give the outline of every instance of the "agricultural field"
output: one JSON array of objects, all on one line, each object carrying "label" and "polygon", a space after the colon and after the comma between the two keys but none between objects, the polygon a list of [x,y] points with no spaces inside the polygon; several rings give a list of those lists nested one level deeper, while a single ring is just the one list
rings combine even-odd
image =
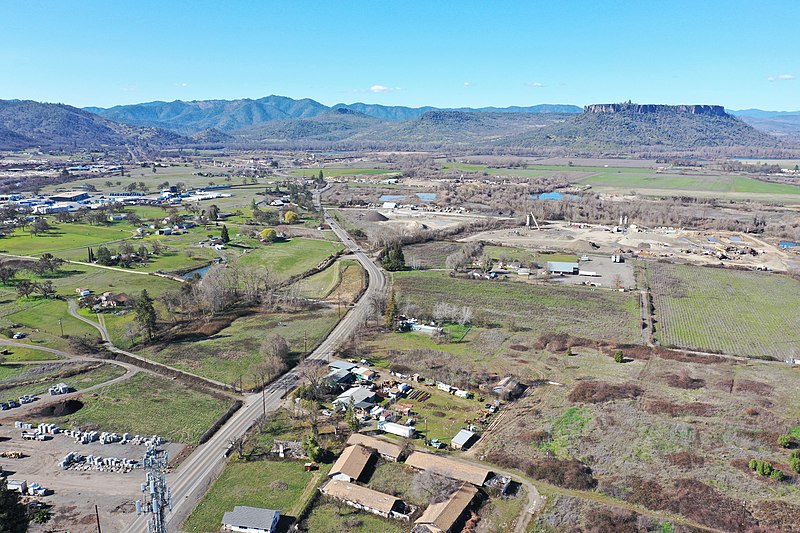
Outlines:
[{"label": "agricultural field", "polygon": [[245,254],[238,260],[238,264],[249,266],[256,266],[263,267],[272,272],[276,280],[284,280],[296,275],[307,271],[315,267],[326,258],[342,249],[341,244],[323,240],[300,238],[293,238],[287,241],[273,243],[265,247],[253,250]]},{"label": "agricultural field", "polygon": [[350,176],[381,176],[387,174],[400,174],[398,170],[374,168],[347,168],[326,167],[322,168],[293,169],[288,173],[295,177],[307,177],[314,178],[319,176],[320,169],[323,173],[323,176],[332,178]]},{"label": "agricultural field", "polygon": [[190,336],[185,340],[173,340],[167,343],[148,346],[141,354],[159,362],[206,377],[231,384],[242,384],[246,389],[256,385],[251,371],[252,366],[262,361],[261,344],[266,337],[272,334],[278,334],[286,340],[290,348],[290,357],[296,358],[307,349],[311,350],[333,329],[339,318],[335,308],[293,313],[256,314],[236,319],[227,326],[211,335]]},{"label": "agricultural field", "polygon": [[298,282],[300,289],[301,296],[313,299],[330,299],[350,303],[363,285],[364,274],[363,269],[356,261],[346,260],[340,260],[321,272]]},{"label": "agricultural field", "polygon": [[57,420],[62,426],[75,428],[92,426],[119,433],[144,434],[158,434],[173,442],[196,444],[203,433],[230,407],[229,402],[187,388],[174,381],[140,372],[127,381],[99,389],[91,395],[80,397],[85,406],[73,414]]},{"label": "agricultural field", "polygon": [[662,263],[647,263],[647,276],[653,297],[658,321],[656,337],[663,345],[753,357],[783,359],[788,356],[800,357],[800,287],[800,282],[785,276],[761,272],[745,272],[727,269],[708,268]]},{"label": "agricultural field", "polygon": [[534,334],[566,333],[573,336],[596,339],[615,340],[619,342],[637,342],[640,338],[638,295],[579,287],[570,287],[450,278],[446,272],[395,272],[393,278],[398,301],[401,305],[405,302],[415,304],[424,318],[430,316],[436,302],[445,302],[459,307],[466,306],[471,308],[474,314],[473,323],[480,326],[522,328]]},{"label": "agricultural field", "polygon": [[48,231],[34,236],[28,231],[21,229],[16,230],[0,240],[0,253],[24,256],[34,256],[48,251],[57,255],[59,251],[79,248],[85,250],[89,246],[93,246],[129,238],[133,235],[133,227],[126,222],[116,222],[105,225],[91,225],[84,223],[53,223]]},{"label": "agricultural field", "polygon": [[579,183],[587,184],[592,186],[617,190],[627,190],[652,189],[681,191],[756,194],[789,195],[795,195],[800,194],[800,187],[791,185],[765,182],[741,176],[719,176],[713,175],[705,176],[656,173],[611,172],[605,171],[580,180]]}]

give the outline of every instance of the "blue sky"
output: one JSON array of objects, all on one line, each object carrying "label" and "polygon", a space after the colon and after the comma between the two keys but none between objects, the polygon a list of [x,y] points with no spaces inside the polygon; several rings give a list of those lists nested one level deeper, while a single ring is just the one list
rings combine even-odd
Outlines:
[{"label": "blue sky", "polygon": [[500,106],[551,103],[583,104],[630,100],[643,103],[719,103],[731,109],[758,108],[776,110],[800,110],[800,2],[796,0],[592,1],[573,0],[535,1],[330,1],[81,0],[4,0],[0,25],[0,97],[103,106],[159,100],[256,98],[272,94],[312,98],[325,104],[361,102],[415,106]]}]

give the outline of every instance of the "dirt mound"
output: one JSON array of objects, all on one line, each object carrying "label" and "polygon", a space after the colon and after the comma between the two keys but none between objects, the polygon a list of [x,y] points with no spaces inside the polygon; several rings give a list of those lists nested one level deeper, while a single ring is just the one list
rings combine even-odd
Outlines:
[{"label": "dirt mound", "polygon": [[41,407],[36,414],[43,417],[58,417],[67,416],[73,414],[85,406],[82,401],[71,399]]},{"label": "dirt mound", "polygon": [[371,210],[365,213],[360,217],[367,221],[374,222],[380,222],[387,221],[388,218],[382,214],[376,211]]}]

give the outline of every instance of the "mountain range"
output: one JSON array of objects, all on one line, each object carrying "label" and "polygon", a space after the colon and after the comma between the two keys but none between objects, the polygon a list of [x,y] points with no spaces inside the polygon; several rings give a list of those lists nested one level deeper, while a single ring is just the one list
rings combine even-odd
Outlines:
[{"label": "mountain range", "polygon": [[[316,149],[418,149],[469,148],[523,150],[558,148],[577,152],[657,150],[689,151],[707,147],[740,147],[779,148],[786,145],[778,136],[791,135],[793,124],[800,124],[800,114],[750,110],[728,113],[720,106],[676,105],[602,104],[583,107],[547,104],[527,107],[442,109],[430,107],[415,108],[361,103],[326,106],[313,100],[270,96],[258,99],[154,102],[104,108],[92,107],[81,109],[66,105],[14,100],[0,102],[0,149],[13,150],[37,146],[46,149],[100,148],[154,150],[170,146],[193,146],[262,147]],[[774,135],[763,133],[769,127]]]}]

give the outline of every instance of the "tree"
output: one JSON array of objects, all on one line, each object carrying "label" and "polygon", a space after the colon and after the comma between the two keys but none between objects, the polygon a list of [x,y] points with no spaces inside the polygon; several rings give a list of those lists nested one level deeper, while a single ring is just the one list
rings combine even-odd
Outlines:
[{"label": "tree", "polygon": [[20,501],[20,493],[8,489],[7,485],[7,481],[5,477],[0,477],[0,530],[3,533],[25,533],[28,529],[28,525],[27,506]]},{"label": "tree", "polygon": [[445,501],[459,486],[458,482],[454,480],[434,473],[430,471],[422,471],[415,476],[412,481],[412,491],[433,503]]},{"label": "tree", "polygon": [[259,232],[259,236],[263,241],[270,242],[274,242],[277,236],[277,232],[271,228],[266,228]]},{"label": "tree", "polygon": [[284,222],[288,224],[292,224],[296,222],[298,220],[299,216],[296,212],[290,210],[285,212],[283,218],[284,218]]},{"label": "tree", "polygon": [[149,340],[152,340],[155,330],[157,315],[153,304],[153,300],[149,295],[146,289],[143,289],[139,298],[137,299],[135,309],[136,321]]},{"label": "tree", "polygon": [[320,445],[317,440],[313,435],[309,434],[302,442],[302,446],[303,450],[306,454],[312,461],[317,462],[321,460],[324,454],[324,451]]},{"label": "tree", "polygon": [[23,297],[28,298],[35,290],[35,285],[31,281],[27,280],[21,280],[16,286],[16,290],[19,297]]},{"label": "tree", "polygon": [[0,263],[0,280],[3,284],[8,285],[11,280],[15,277],[18,272],[18,269],[8,264],[4,263]]},{"label": "tree", "polygon": [[614,354],[614,361],[618,363],[623,363],[624,361],[624,355],[622,351],[621,350],[617,350]]},{"label": "tree", "polygon": [[112,265],[113,263],[112,255],[109,249],[102,245],[97,251],[95,255],[97,263],[105,266]]},{"label": "tree", "polygon": [[351,396],[347,409],[346,414],[346,418],[348,427],[352,433],[357,433],[360,427],[360,424],[356,410],[355,409],[354,400]]},{"label": "tree", "polygon": [[54,285],[52,281],[48,280],[41,283],[34,283],[34,289],[44,298],[49,299],[55,297],[57,292]]},{"label": "tree", "polygon": [[389,271],[399,271],[405,269],[405,260],[401,245],[399,243],[389,246],[384,249],[383,262],[384,268]]},{"label": "tree", "polygon": [[45,219],[40,217],[33,221],[30,232],[34,235],[48,231],[50,227],[48,223]]},{"label": "tree", "polygon": [[54,256],[50,253],[44,253],[37,262],[36,272],[41,274],[46,272],[55,273],[65,261],[62,259]]},{"label": "tree", "polygon": [[265,338],[261,345],[261,351],[264,356],[272,356],[284,362],[289,353],[289,346],[286,340],[281,335],[273,334]]},{"label": "tree", "polygon": [[301,380],[307,384],[309,394],[311,399],[319,400],[322,394],[323,385],[325,384],[325,378],[328,372],[327,366],[318,361],[304,360],[298,367],[298,374]]},{"label": "tree", "polygon": [[223,224],[221,232],[221,239],[223,243],[227,243],[231,241],[229,234],[229,232],[227,226]]},{"label": "tree", "polygon": [[384,322],[385,327],[389,329],[393,329],[395,316],[397,315],[397,306],[395,294],[394,290],[392,290],[388,301],[386,305],[385,313]]},{"label": "tree", "polygon": [[214,204],[211,204],[206,210],[206,217],[208,220],[215,221],[218,219],[219,212],[220,212],[218,207]]}]

